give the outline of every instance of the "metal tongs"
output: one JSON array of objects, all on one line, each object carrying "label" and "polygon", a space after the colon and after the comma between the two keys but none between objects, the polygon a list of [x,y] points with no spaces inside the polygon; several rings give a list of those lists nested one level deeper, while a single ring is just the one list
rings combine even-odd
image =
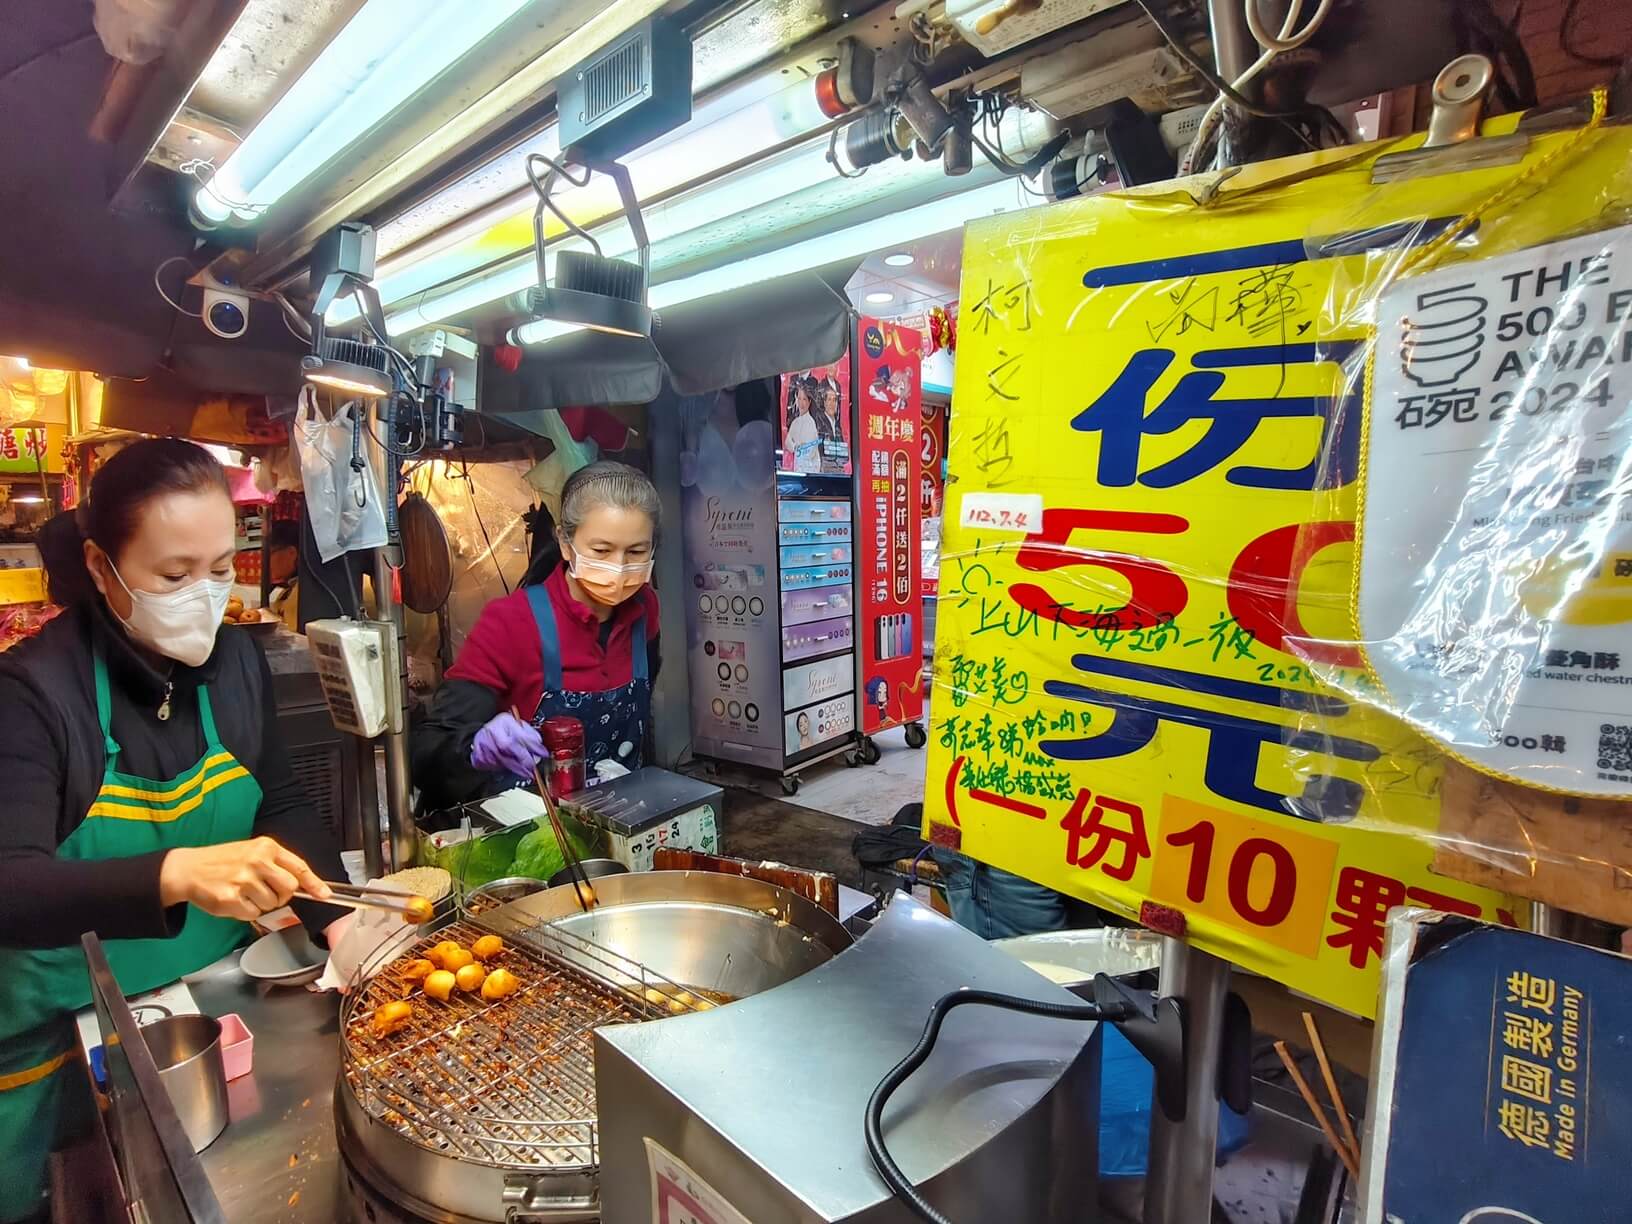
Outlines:
[{"label": "metal tongs", "polygon": [[405,922],[418,925],[428,922],[434,917],[434,904],[424,896],[388,888],[360,886],[339,882],[325,881],[332,894],[328,899],[319,898],[301,889],[293,895],[304,900],[356,909],[373,908],[399,913]]},{"label": "metal tongs", "polygon": [[[561,849],[574,890],[582,911],[586,912],[597,904],[596,896],[585,871],[566,835],[555,805],[536,762],[532,771],[536,790],[543,804],[554,834]],[[516,707],[512,706],[510,712],[519,721],[525,722]]]}]

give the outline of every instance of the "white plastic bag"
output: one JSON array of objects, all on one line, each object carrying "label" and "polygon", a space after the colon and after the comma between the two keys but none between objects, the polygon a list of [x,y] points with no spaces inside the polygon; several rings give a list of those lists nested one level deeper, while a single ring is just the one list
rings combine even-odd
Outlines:
[{"label": "white plastic bag", "polygon": [[302,391],[291,435],[300,468],[311,526],[320,557],[326,563],[348,552],[385,546],[388,539],[383,505],[360,431],[364,426],[364,408],[357,400],[345,405],[326,421],[317,405],[315,391],[309,386]]}]

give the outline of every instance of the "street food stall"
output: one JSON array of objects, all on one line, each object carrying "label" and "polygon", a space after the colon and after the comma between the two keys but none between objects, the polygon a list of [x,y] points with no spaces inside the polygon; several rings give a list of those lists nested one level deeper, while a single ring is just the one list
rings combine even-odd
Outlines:
[{"label": "street food stall", "polygon": [[[350,852],[335,896],[359,913],[327,949],[272,911],[230,956],[153,991],[126,996],[94,931],[66,952],[93,988],[66,1065],[90,1128],[50,1158],[52,1220],[339,1220],[423,1224],[810,1224],[1235,1220],[1226,1150],[1286,1123],[1298,1220],[1555,1220],[1557,1203],[1620,1204],[1629,1062],[1610,1003],[1626,985],[1623,824],[1632,783],[1622,651],[1628,604],[1629,145],[1623,15],[1607,0],[1523,7],[1386,0],[919,0],[882,4],[369,0],[333,5],[99,2],[24,16],[0,79],[18,192],[0,315],[0,367],[0,648],[51,614],[32,534],[132,438],[173,435],[224,448],[238,514],[236,585],[222,632],[258,635],[294,769]],[[663,596],[647,766],[585,776],[583,720],[535,719],[549,749],[490,798],[432,808],[409,775],[414,720],[480,612],[546,555],[567,477],[611,454],[648,473],[673,530],[637,563],[600,562]],[[907,890],[874,899],[839,884],[840,865],[733,860],[728,804],[780,802],[702,763],[763,765],[791,796],[818,761],[875,762],[886,730],[926,760],[914,853],[968,865],[965,906],[996,906],[994,883],[1089,906],[1105,928],[1018,950],[979,938]],[[961,231],[960,299],[917,328],[847,296],[861,259]],[[1119,1095],[1140,1097],[1134,1208],[1115,1194],[1101,1147]],[[947,380],[922,401],[924,350]],[[1114,1045],[1144,1078],[1107,1075]]]}]

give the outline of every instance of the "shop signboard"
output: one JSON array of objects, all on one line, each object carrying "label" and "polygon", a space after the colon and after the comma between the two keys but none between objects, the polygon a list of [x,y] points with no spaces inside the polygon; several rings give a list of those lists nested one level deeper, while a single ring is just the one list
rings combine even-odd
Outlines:
[{"label": "shop signboard", "polygon": [[770,420],[739,422],[732,393],[723,392],[685,417],[681,482],[682,533],[687,575],[687,648],[695,751],[706,756],[769,768],[782,766],[782,731],[779,687],[781,674],[777,558],[777,511],[774,495],[775,438]]},{"label": "shop signboard", "polygon": [[1443,1222],[1450,1224],[1578,1224],[1626,1219],[1632,1190],[1626,1155],[1632,1151],[1632,1040],[1632,958],[1460,918],[1429,917],[1405,911],[1391,919],[1377,1034],[1360,1217],[1364,1224]]},{"label": "shop signboard", "polygon": [[832,365],[782,375],[780,389],[780,431],[779,470],[807,474],[848,475],[852,473],[852,414],[850,410],[850,359],[848,354]]},{"label": "shop signboard", "polygon": [[857,366],[858,506],[855,540],[861,618],[858,627],[862,732],[866,734],[922,718],[924,705],[922,688],[921,485],[923,423],[919,374],[920,333],[885,321],[862,318],[854,351]]},{"label": "shop signboard", "polygon": [[63,449],[66,431],[62,426],[43,424],[0,427],[0,474],[37,475],[42,469],[48,473],[61,473],[64,469]]},{"label": "shop signboard", "polygon": [[[1413,904],[1511,923],[1519,905],[1497,893],[1432,874],[1445,751],[1368,697],[1352,612],[1363,368],[1378,298],[1404,252],[1428,246],[1501,185],[1488,171],[1371,182],[1372,154],[1324,164],[1309,156],[1244,168],[1223,190],[1228,207],[1202,207],[1180,189],[1092,197],[975,222],[966,235],[940,583],[925,833],[934,841],[1147,924],[1351,1012],[1373,1015],[1386,913]],[[1594,188],[1520,192],[1456,244],[1453,262],[1502,255],[1597,226],[1632,139],[1606,129],[1569,172]],[[1571,138],[1560,134],[1532,139],[1513,176]]]}]

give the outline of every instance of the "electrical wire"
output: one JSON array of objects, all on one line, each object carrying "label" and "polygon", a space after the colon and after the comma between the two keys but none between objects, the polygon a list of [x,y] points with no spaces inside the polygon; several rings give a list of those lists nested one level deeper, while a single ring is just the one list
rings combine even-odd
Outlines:
[{"label": "electrical wire", "polygon": [[160,297],[177,313],[194,318],[202,318],[202,312],[187,309],[171,298],[162,285],[160,277],[165,268],[176,262],[187,262],[187,256],[177,255],[163,260],[155,269],[153,275],[153,284]]},{"label": "electrical wire", "polygon": [[[1269,34],[1262,26],[1257,9],[1258,0],[1243,0],[1249,24],[1254,37],[1263,48],[1263,53],[1233,83],[1234,90],[1241,90],[1284,53],[1299,49],[1310,40],[1323,24],[1331,8],[1331,0],[1322,0],[1307,22],[1300,28],[1296,28],[1301,17],[1304,0],[1292,0],[1278,36]],[[1179,174],[1186,175],[1195,169],[1201,153],[1208,149],[1216,126],[1221,121],[1226,98],[1221,93],[1209,106],[1198,125],[1197,131],[1179,164]],[[1325,108],[1312,108],[1316,124],[1336,129],[1339,144],[1348,144],[1348,134]],[[1313,150],[1320,148],[1300,128],[1287,124]]]},{"label": "electrical wire", "polygon": [[466,483],[472,511],[480,529],[490,557],[494,564],[502,585],[507,596],[511,593],[511,588],[496,555],[491,539],[480,514],[474,492],[474,484],[469,472],[468,459],[462,459],[462,477]]},{"label": "electrical wire", "polygon": [[1240,109],[1255,117],[1281,120],[1299,117],[1300,111],[1273,111],[1249,100],[1221,78],[1184,44],[1157,13],[1149,0],[1134,0],[1178,56],[1205,81]]},{"label": "electrical wire", "polygon": [[587,187],[593,174],[586,166],[581,180],[573,177],[567,167],[540,153],[532,153],[525,159],[524,167],[528,180],[544,207],[557,217],[568,230],[588,242],[597,256],[603,256],[603,251],[598,240],[564,213],[551,197],[552,183],[548,178],[541,182],[533,165],[535,159],[549,168],[552,177],[558,175],[574,187],[582,188]]},{"label": "electrical wire", "polygon": [[1247,24],[1254,38],[1265,51],[1285,52],[1297,49],[1307,42],[1324,22],[1334,0],[1322,0],[1303,28],[1293,33],[1293,27],[1302,6],[1302,0],[1293,0],[1279,36],[1271,34],[1262,23],[1258,8],[1259,0],[1243,0]]},{"label": "electrical wire", "polygon": [[297,338],[309,344],[312,339],[310,325],[297,309],[282,292],[275,290],[266,295],[280,307],[286,328]]},{"label": "electrical wire", "polygon": [[929,1058],[948,1013],[960,1006],[977,1004],[1044,1017],[1080,1021],[1111,1021],[1129,1018],[1134,1013],[1131,1005],[1108,1006],[1059,1004],[967,988],[944,995],[932,1008],[918,1043],[878,1084],[867,1103],[864,1120],[864,1135],[868,1152],[879,1175],[896,1195],[916,1216],[930,1224],[953,1224],[952,1220],[929,1203],[910,1182],[889,1153],[883,1137],[882,1115],[891,1095]]},{"label": "electrical wire", "polygon": [[1567,55],[1579,62],[1595,67],[1618,68],[1626,57],[1624,53],[1620,56],[1602,56],[1582,51],[1575,45],[1574,30],[1579,14],[1581,0],[1567,0],[1560,23],[1560,47]]}]

